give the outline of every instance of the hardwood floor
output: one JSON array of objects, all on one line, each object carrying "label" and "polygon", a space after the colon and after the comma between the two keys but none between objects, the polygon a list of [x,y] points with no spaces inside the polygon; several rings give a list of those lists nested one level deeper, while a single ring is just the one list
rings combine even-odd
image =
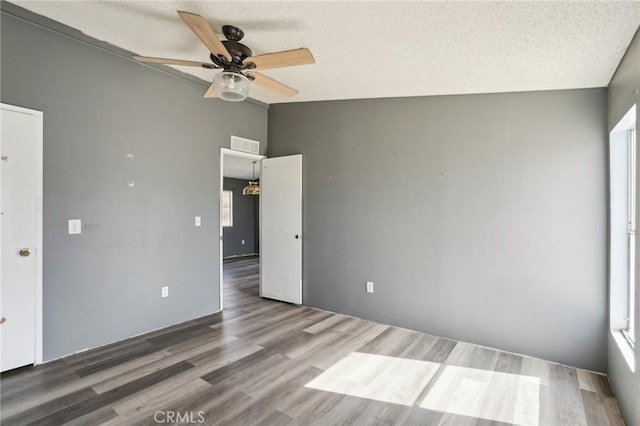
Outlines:
[{"label": "hardwood floor", "polygon": [[255,258],[224,262],[224,312],[48,363],[3,374],[1,382],[2,425],[88,425],[179,424],[261,425],[356,424],[459,425],[579,425],[600,426],[624,424],[606,376],[543,361],[300,306],[259,299],[258,294],[258,262]]}]

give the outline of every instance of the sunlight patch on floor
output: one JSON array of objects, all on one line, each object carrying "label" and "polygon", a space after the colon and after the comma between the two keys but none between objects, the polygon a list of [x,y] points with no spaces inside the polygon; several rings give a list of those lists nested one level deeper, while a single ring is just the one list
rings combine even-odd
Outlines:
[{"label": "sunlight patch on floor", "polygon": [[524,426],[538,426],[539,418],[539,403],[540,379],[535,377],[462,367],[454,366],[446,366],[429,391],[424,400],[420,403],[420,407],[432,410],[509,423]]},{"label": "sunlight patch on floor", "polygon": [[413,405],[417,398],[438,369],[441,364],[437,363],[356,352],[352,352],[305,385],[305,387],[353,396],[409,406]]}]

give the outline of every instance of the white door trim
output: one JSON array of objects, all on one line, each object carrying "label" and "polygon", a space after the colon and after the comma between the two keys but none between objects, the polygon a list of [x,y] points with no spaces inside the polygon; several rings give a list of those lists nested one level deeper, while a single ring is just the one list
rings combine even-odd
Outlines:
[{"label": "white door trim", "polygon": [[[36,289],[35,293],[36,297],[35,339],[35,364],[39,364],[43,362],[43,286],[42,264],[43,252],[42,248],[43,232],[43,112],[39,111],[3,103],[0,103],[0,106],[3,110],[16,112],[31,115],[35,117],[37,125],[36,134],[36,141],[37,145],[36,160],[37,173],[36,180],[36,240],[34,250],[36,254]],[[2,234],[1,223],[0,223],[0,238]],[[0,253],[0,268],[2,267],[1,262],[1,250]]]},{"label": "white door trim", "polygon": [[257,161],[263,160],[266,156],[239,151],[226,148],[221,148],[220,153],[220,183],[218,203],[219,203],[219,263],[220,267],[219,272],[220,302],[219,307],[219,311],[223,311],[223,237],[222,214],[222,198],[224,183],[224,156],[229,155],[251,159]]}]

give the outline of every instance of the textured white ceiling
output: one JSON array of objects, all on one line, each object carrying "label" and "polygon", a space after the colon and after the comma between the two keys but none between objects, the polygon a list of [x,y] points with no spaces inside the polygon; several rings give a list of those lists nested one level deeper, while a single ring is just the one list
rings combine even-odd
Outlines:
[{"label": "textured white ceiling", "polygon": [[[176,14],[176,9],[202,14],[219,34],[222,24],[233,24],[245,30],[245,43],[257,54],[302,47],[309,47],[315,55],[316,64],[285,69],[269,70],[264,73],[298,89],[300,93],[293,100],[279,99],[253,87],[250,96],[266,103],[339,99],[391,97],[562,89],[606,86],[640,23],[640,2],[402,2],[368,1],[324,2],[294,1],[221,2],[161,1],[41,1],[14,1],[18,5],[80,30],[88,35],[142,55],[208,61],[208,51]],[[216,71],[185,67],[175,67],[210,81]]]}]

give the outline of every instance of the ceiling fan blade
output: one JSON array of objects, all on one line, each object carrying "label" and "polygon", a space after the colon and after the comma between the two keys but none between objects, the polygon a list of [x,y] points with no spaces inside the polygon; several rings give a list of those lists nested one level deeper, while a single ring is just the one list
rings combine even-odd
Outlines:
[{"label": "ceiling fan blade", "polygon": [[213,64],[194,61],[183,60],[175,59],[161,58],[153,57],[137,56],[133,56],[133,59],[140,62],[147,63],[165,64],[172,65],[192,66],[195,67],[212,68],[215,66]]},{"label": "ceiling fan blade", "polygon": [[301,48],[284,51],[249,57],[242,62],[245,64],[252,62],[256,65],[256,69],[260,70],[286,67],[302,65],[315,63],[315,60],[310,50],[306,48]]},{"label": "ceiling fan blade", "polygon": [[218,96],[218,94],[215,88],[213,83],[212,83],[206,92],[204,96],[204,98],[217,98]]},{"label": "ceiling fan blade", "polygon": [[177,11],[180,16],[196,35],[214,55],[222,55],[229,61],[231,61],[231,56],[223,44],[219,39],[205,19],[200,15],[182,11]]},{"label": "ceiling fan blade", "polygon": [[283,97],[291,97],[295,96],[299,91],[276,80],[259,73],[251,71],[246,74],[254,78],[253,82],[259,86],[266,89],[271,91],[276,94]]}]

